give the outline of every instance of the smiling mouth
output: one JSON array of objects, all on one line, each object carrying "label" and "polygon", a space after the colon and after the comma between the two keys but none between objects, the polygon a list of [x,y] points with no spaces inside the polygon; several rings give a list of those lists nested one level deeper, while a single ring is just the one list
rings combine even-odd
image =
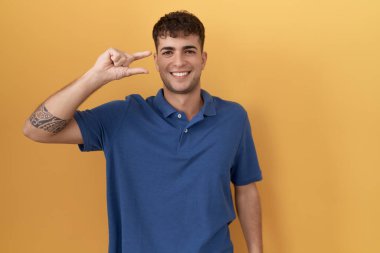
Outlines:
[{"label": "smiling mouth", "polygon": [[183,78],[187,76],[192,71],[184,71],[182,72],[170,72],[171,75],[178,78]]}]

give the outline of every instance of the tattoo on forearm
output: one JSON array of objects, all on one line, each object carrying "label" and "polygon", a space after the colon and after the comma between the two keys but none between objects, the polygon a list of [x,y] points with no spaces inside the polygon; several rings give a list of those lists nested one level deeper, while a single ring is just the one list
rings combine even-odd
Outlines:
[{"label": "tattoo on forearm", "polygon": [[61,119],[55,116],[48,112],[47,108],[43,105],[41,105],[31,116],[29,120],[30,120],[31,124],[37,128],[39,128],[55,134],[59,132],[65,128],[67,124],[68,121],[66,120]]}]

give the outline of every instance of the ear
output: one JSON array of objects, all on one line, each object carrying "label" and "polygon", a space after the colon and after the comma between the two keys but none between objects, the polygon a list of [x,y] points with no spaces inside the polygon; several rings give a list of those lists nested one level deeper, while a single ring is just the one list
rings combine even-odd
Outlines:
[{"label": "ear", "polygon": [[154,55],[154,59],[155,65],[157,72],[159,69],[157,61],[157,56],[158,58],[157,53],[154,53],[153,57]]},{"label": "ear", "polygon": [[206,64],[207,58],[207,52],[203,51],[205,52],[202,52],[202,70],[203,70]]}]

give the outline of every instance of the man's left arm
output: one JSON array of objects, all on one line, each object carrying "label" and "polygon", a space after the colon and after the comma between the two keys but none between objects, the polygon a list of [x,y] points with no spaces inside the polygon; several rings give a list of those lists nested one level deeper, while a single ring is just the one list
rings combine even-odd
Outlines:
[{"label": "man's left arm", "polygon": [[249,184],[241,186],[235,186],[235,204],[239,219],[244,235],[247,245],[249,253],[263,253],[262,232],[262,228],[261,207],[259,193],[255,183],[254,182]]}]

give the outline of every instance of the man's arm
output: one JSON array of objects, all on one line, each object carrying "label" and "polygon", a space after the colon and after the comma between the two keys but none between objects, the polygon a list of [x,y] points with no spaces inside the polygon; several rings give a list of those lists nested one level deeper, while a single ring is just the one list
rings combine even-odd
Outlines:
[{"label": "man's arm", "polygon": [[235,203],[239,219],[244,235],[247,245],[249,253],[263,253],[262,232],[262,228],[261,209],[259,193],[255,183],[251,183],[246,185],[240,186],[235,186]]},{"label": "man's arm", "polygon": [[130,55],[113,48],[108,48],[103,54],[99,56],[94,66],[83,75],[54,94],[42,103],[38,107],[25,122],[23,130],[24,135],[33,140],[38,142],[53,143],[66,143],[81,144],[83,141],[80,130],[73,116],[76,110],[91,94],[104,85],[111,81],[120,79],[131,75],[148,73],[147,69],[139,68],[129,68],[129,65],[134,61],[148,56],[152,53],[148,51],[140,52]]}]

